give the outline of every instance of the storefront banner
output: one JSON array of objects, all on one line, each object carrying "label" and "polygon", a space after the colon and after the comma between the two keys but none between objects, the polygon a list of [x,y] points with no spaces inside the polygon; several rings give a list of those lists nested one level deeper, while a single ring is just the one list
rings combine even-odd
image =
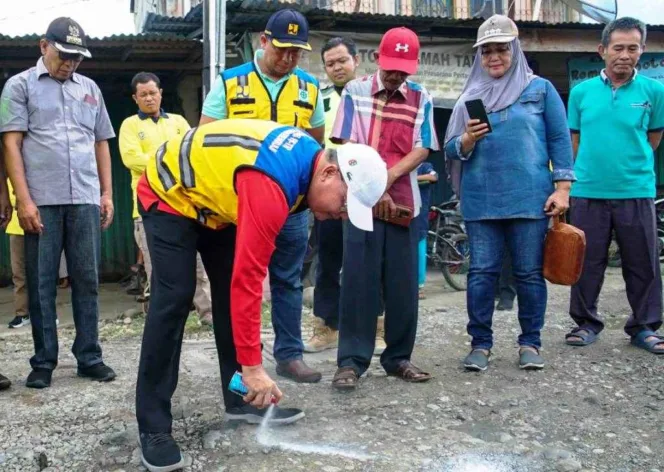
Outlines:
[{"label": "storefront banner", "polygon": [[[409,79],[424,86],[433,97],[436,106],[451,107],[460,95],[474,60],[474,53],[471,42],[451,40],[431,40],[420,38],[421,44],[419,72]],[[311,32],[309,39],[312,49],[300,62],[300,67],[320,80],[322,88],[331,84],[326,74],[320,52],[327,40],[337,35],[330,33]],[[357,73],[358,77],[376,72],[377,66],[374,55],[378,51],[381,35],[348,33],[356,43],[360,60],[360,65]],[[252,43],[255,50],[260,47],[259,34],[252,34]]]},{"label": "storefront banner", "polygon": [[[573,58],[568,61],[568,66],[570,85],[570,89],[585,80],[598,76],[605,65],[604,60],[598,55],[590,55],[583,57],[579,57]],[[639,74],[664,83],[664,53],[644,53],[641,58],[637,67]]]}]

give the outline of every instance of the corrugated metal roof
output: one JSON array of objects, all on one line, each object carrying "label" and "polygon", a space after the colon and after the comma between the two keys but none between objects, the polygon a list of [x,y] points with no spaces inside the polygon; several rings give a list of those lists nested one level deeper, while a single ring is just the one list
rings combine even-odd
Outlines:
[{"label": "corrugated metal roof", "polygon": [[[363,13],[344,13],[326,9],[306,7],[296,3],[286,3],[262,0],[229,0],[227,4],[228,23],[227,28],[230,32],[240,32],[245,29],[261,30],[271,13],[282,8],[293,8],[299,10],[307,17],[311,29],[316,29],[317,25],[325,25],[327,29],[338,29],[342,31],[357,31],[359,24],[365,32],[387,29],[392,26],[403,25],[419,29],[427,29],[434,30],[448,28],[477,28],[483,20],[482,18],[470,19],[458,19],[436,16],[410,16]],[[147,15],[144,27],[144,31],[175,33],[185,35],[191,35],[201,29],[203,14],[201,3],[184,17],[170,17],[151,13]],[[601,30],[605,26],[597,23],[566,22],[560,23],[551,23],[528,21],[518,21],[517,24],[522,28]],[[649,25],[650,31],[664,31],[664,25]]]},{"label": "corrugated metal roof", "polygon": [[[122,34],[103,37],[88,37],[89,44],[98,47],[105,47],[104,43],[125,42],[172,42],[183,43],[192,42],[192,40],[183,36],[175,34],[168,34],[152,32],[137,34]],[[43,35],[34,34],[19,36],[11,36],[0,34],[0,43],[11,42],[28,42],[32,44],[41,39]]]},{"label": "corrugated metal roof", "polygon": [[[202,41],[171,34],[162,34],[151,33],[131,35],[114,35],[102,38],[88,38],[87,45],[92,54],[92,60],[86,60],[81,66],[83,70],[95,67],[104,67],[116,71],[134,70],[138,68],[149,67],[155,70],[169,70],[196,71],[202,67],[201,59],[203,48]],[[34,34],[12,37],[5,35],[0,35],[0,70],[20,70],[32,66],[39,55],[39,41],[43,36]]]}]

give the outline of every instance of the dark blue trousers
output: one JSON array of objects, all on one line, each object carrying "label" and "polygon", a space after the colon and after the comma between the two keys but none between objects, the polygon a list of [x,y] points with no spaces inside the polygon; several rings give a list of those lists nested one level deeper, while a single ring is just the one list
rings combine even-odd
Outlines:
[{"label": "dark blue trousers", "polygon": [[35,353],[30,361],[32,368],[54,369],[58,362],[58,348],[56,306],[57,283],[61,256],[64,247],[68,272],[71,282],[73,316],[77,334],[72,349],[79,367],[86,368],[102,362],[102,350],[98,341],[98,277],[101,254],[101,226],[99,206],[92,204],[39,206],[39,212],[44,229],[41,234],[25,233],[25,260],[30,314]]}]

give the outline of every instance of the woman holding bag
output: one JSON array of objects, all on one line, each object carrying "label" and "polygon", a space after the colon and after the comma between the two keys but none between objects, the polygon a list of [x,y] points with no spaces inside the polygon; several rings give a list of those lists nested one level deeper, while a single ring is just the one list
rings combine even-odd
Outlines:
[{"label": "woman holding bag", "polygon": [[[488,365],[493,345],[492,322],[496,286],[506,248],[510,251],[518,300],[518,316],[522,332],[519,337],[519,366],[523,369],[542,369],[545,363],[539,352],[541,345],[540,333],[543,326],[547,299],[547,290],[542,270],[544,240],[548,226],[548,216],[555,216],[566,211],[569,205],[569,190],[574,177],[571,141],[563,102],[550,82],[533,74],[521,49],[516,25],[510,18],[495,14],[483,23],[478,30],[476,58],[461,96],[454,108],[446,133],[445,148],[448,169],[455,192],[459,195],[470,243],[470,269],[468,277],[467,306],[469,317],[468,332],[472,339],[472,350],[463,363],[468,370],[485,371]],[[492,127],[469,118],[464,102],[481,98]]]}]

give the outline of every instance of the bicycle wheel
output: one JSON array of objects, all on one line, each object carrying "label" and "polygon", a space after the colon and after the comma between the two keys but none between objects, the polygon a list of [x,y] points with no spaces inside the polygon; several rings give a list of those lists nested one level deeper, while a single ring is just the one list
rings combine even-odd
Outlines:
[{"label": "bicycle wheel", "polygon": [[[444,261],[443,250],[447,245],[445,240],[456,234],[463,234],[464,232],[460,226],[456,225],[441,225],[436,233],[435,221],[430,226],[427,236],[427,262],[442,269],[442,261]],[[435,244],[435,254],[434,251],[434,242]]]},{"label": "bicycle wheel", "polygon": [[470,254],[468,236],[464,233],[458,233],[453,235],[449,238],[450,244],[444,244],[442,251],[442,264],[441,269],[445,279],[450,286],[458,291],[465,291],[467,288],[467,277],[469,266]]}]

